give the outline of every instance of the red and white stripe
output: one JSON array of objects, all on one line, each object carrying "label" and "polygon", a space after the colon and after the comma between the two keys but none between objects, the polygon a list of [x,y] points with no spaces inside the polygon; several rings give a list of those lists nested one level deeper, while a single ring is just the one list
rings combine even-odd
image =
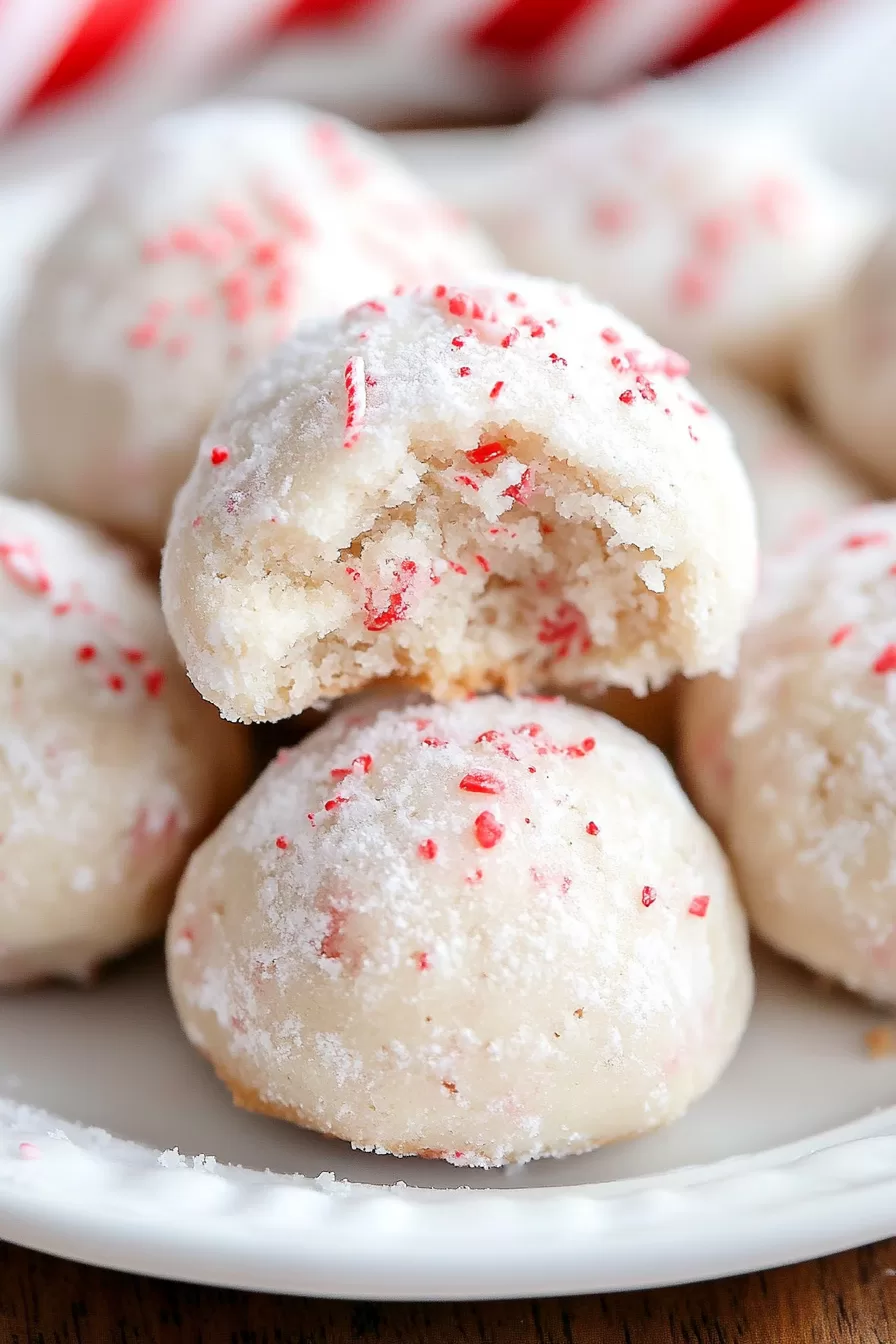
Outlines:
[{"label": "red and white stripe", "polygon": [[422,112],[499,110],[547,93],[598,93],[646,72],[680,68],[726,47],[813,0],[250,0],[0,0],[0,124],[7,127],[52,107],[61,110],[99,99],[111,115],[154,112],[209,88],[232,66],[262,56],[260,83],[276,86],[372,120]]}]

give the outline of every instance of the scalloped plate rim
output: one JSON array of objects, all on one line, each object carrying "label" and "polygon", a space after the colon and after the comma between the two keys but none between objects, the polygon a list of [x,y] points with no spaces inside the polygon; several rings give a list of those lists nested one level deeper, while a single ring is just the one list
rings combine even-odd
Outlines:
[{"label": "scalloped plate rim", "polygon": [[[396,1188],[336,1182],[330,1191],[311,1178],[281,1176],[234,1167],[161,1166],[157,1149],[113,1140],[111,1156],[80,1144],[92,1131],[45,1114],[45,1129],[7,1125],[0,1157],[0,1235],[24,1246],[103,1267],[220,1286],[331,1297],[388,1300],[460,1300],[627,1290],[709,1279],[793,1262],[896,1234],[896,1105],[780,1147],[646,1176],[568,1187],[502,1190]],[[23,1162],[17,1146],[23,1141],[37,1144],[42,1158]],[[45,1183],[46,1175],[64,1182],[67,1169],[74,1178],[70,1191]]]}]

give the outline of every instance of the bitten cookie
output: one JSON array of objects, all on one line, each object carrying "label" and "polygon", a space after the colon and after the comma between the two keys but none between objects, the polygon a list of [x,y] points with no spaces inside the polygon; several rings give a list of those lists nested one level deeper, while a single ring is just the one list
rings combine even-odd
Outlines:
[{"label": "bitten cookie", "polygon": [[594,681],[644,692],[682,670],[690,674],[731,667],[755,583],[756,554],[751,496],[727,430],[684,379],[687,364],[623,318],[569,286],[515,275],[499,275],[464,292],[444,284],[360,304],[341,317],[305,324],[252,375],[214,422],[176,507],[163,560],[162,587],[166,618],[195,685],[230,718],[275,720],[395,674],[443,699],[471,689],[566,688]]},{"label": "bitten cookie", "polygon": [[725,858],[710,831],[692,810],[661,753],[607,716],[557,700],[486,697],[439,707],[426,701],[345,711],[273,764],[191,861],[169,923],[169,979],[185,1032],[230,1088],[237,1103],[348,1140],[360,1148],[482,1167],[577,1152],[670,1122],[713,1083],[736,1049],[750,1010],[752,983],[746,929]]},{"label": "bitten cookie", "polygon": [[731,851],[751,920],[759,933],[781,951],[875,999],[896,1003],[896,680],[896,505],[875,505],[851,513],[781,566],[744,641],[731,741],[732,795],[727,828]]},{"label": "bitten cookie", "polygon": [[[829,522],[870,497],[866,485],[811,438],[811,433],[759,391],[715,374],[704,374],[700,380],[710,402],[728,421],[754,489],[759,534],[764,557],[770,565],[770,582],[775,582],[775,558],[795,551],[825,529]],[[727,750],[735,692],[732,680],[712,676],[681,683],[679,697],[678,763],[689,792],[702,815],[721,833],[730,807],[731,764]]]},{"label": "bitten cookie", "polygon": [[46,977],[87,978],[99,964],[157,934],[163,927],[177,881],[190,852],[239,793],[247,774],[247,737],[225,723],[192,692],[168,638],[155,592],[138,572],[129,555],[96,534],[35,505],[0,499],[0,987]]},{"label": "bitten cookie", "polygon": [[298,319],[337,311],[370,292],[494,262],[492,248],[403,169],[382,142],[342,121],[294,105],[250,101],[207,105],[167,117],[149,127],[102,176],[85,206],[51,247],[39,268],[20,328],[16,382],[28,489],[50,503],[156,547],[163,542],[174,495],[190,470],[200,438],[217,406],[257,361],[292,329]]},{"label": "bitten cookie", "polygon": [[862,269],[806,334],[801,370],[801,391],[808,416],[850,457],[890,491],[896,486],[896,225],[891,225]]},{"label": "bitten cookie", "polygon": [[612,302],[658,337],[690,355],[732,361],[776,383],[790,379],[797,335],[857,263],[879,225],[877,207],[810,158],[778,128],[764,128],[648,86],[629,97],[598,106],[574,105],[551,110],[517,132],[517,149],[494,207],[483,211],[512,263],[525,269],[583,283],[597,298]]}]

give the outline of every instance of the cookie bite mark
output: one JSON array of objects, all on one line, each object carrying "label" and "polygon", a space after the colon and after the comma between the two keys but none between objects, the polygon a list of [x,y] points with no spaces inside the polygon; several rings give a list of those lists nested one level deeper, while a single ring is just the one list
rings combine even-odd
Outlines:
[{"label": "cookie bite mark", "polygon": [[[441,699],[481,691],[602,682],[644,692],[678,672],[728,666],[756,575],[750,501],[724,427],[708,414],[694,433],[696,395],[685,381],[687,362],[574,289],[526,277],[464,291],[440,284],[384,299],[373,323],[368,311],[301,328],[210,432],[230,444],[245,503],[224,516],[214,480],[195,475],[181,498],[162,569],[166,607],[188,665],[207,695],[230,717],[274,720],[388,677],[400,677]],[[377,397],[363,409],[364,362],[352,352],[363,320],[368,363],[377,370]],[[564,340],[562,360],[543,341],[548,330]],[[456,341],[468,360],[457,379]]]}]

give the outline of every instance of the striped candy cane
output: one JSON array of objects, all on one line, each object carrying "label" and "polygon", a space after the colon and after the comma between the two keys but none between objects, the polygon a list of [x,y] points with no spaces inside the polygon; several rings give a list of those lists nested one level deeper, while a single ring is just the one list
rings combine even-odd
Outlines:
[{"label": "striped candy cane", "polygon": [[492,101],[494,88],[503,96],[524,88],[526,94],[599,92],[641,73],[682,68],[738,41],[811,0],[250,0],[0,0],[0,125],[10,125],[38,109],[60,108],[90,93],[152,112],[200,92],[232,65],[267,49],[293,70],[299,95],[306,64],[311,82],[315,64],[339,96],[339,70],[343,71],[347,103],[364,93],[367,115],[376,118],[378,96],[387,115],[394,115],[404,101],[419,105],[428,94],[433,111],[456,99],[474,110]]}]

